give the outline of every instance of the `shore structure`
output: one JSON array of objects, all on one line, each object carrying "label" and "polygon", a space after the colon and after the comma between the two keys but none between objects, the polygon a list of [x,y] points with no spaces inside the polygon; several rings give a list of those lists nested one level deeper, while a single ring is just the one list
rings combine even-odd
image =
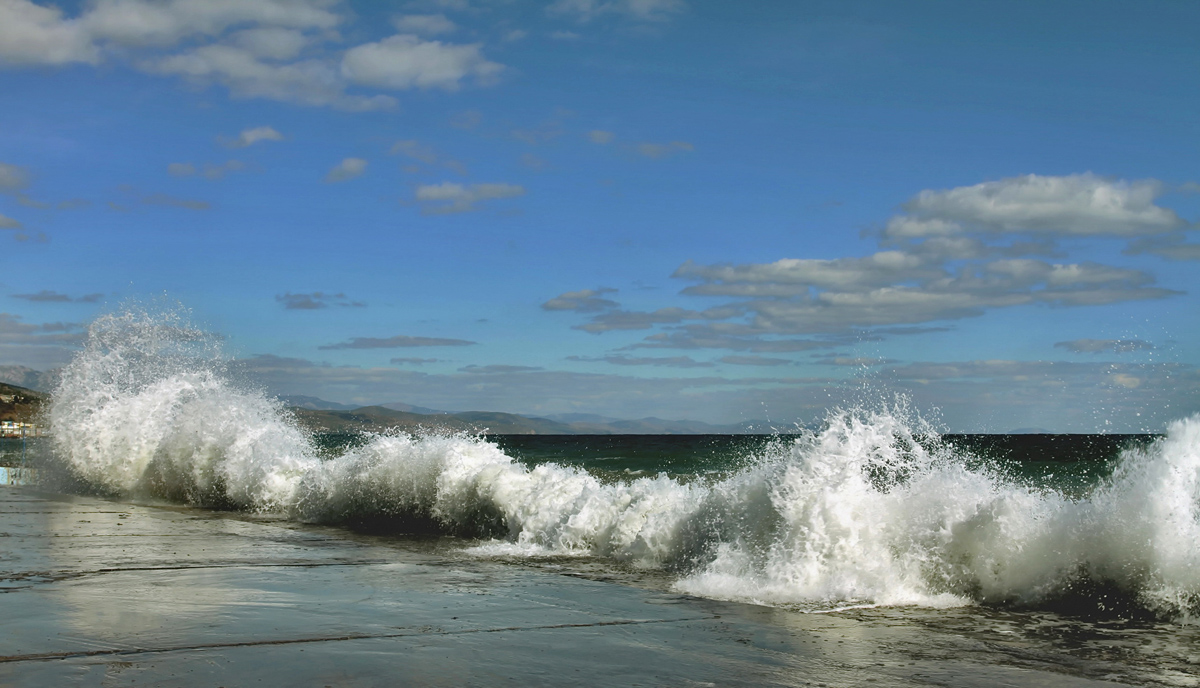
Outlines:
[{"label": "shore structure", "polygon": [[915,626],[900,629],[834,614],[814,614],[703,599],[583,577],[549,563],[533,566],[476,558],[432,542],[363,535],[342,529],[299,524],[277,518],[176,507],[157,507],[41,492],[29,487],[0,487],[0,534],[5,548],[0,563],[0,685],[343,686],[630,686],[718,685],[723,686],[1053,686],[1057,688],[1122,685],[1088,673],[1062,654],[997,644]]},{"label": "shore structure", "polygon": [[27,437],[42,437],[47,435],[45,428],[37,424],[17,421],[4,420],[0,420],[0,439],[19,439]]}]

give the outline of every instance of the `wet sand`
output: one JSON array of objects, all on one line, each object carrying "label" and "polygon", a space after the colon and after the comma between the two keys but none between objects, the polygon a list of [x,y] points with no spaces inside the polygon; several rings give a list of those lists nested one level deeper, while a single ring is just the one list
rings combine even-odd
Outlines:
[{"label": "wet sand", "polygon": [[694,598],[500,562],[436,556],[380,538],[260,517],[182,508],[144,506],[40,492],[24,487],[0,487],[0,686],[494,686],[498,685],[669,686],[707,685],[854,686],[1121,686],[1101,679],[1106,668],[1044,648],[993,642],[909,624],[866,623],[840,614],[812,614]]}]

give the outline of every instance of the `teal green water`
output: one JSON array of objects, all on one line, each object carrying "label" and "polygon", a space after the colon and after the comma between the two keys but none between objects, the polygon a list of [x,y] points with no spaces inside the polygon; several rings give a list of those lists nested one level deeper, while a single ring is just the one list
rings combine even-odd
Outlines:
[{"label": "teal green water", "polygon": [[[798,439],[795,435],[497,435],[486,438],[516,459],[530,466],[548,463],[581,468],[607,481],[664,473],[683,480],[723,476],[756,462]],[[1080,496],[1108,476],[1123,449],[1151,444],[1158,435],[1044,434],[1008,435],[948,434],[928,443],[942,442],[952,458],[972,467],[984,466],[1014,480],[1037,487],[1059,491],[1072,496]],[[314,439],[324,455],[333,456],[366,442],[367,436],[348,433],[324,433]]]}]

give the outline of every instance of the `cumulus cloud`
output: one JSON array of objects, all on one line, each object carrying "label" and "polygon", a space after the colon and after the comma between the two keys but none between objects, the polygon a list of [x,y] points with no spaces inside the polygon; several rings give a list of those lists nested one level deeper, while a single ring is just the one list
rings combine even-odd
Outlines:
[{"label": "cumulus cloud", "polygon": [[449,182],[439,184],[418,186],[415,193],[416,200],[422,204],[422,211],[427,214],[450,214],[474,211],[478,209],[478,204],[491,200],[505,199],[523,196],[526,192],[523,186],[504,183],[488,183],[465,185]]},{"label": "cumulus cloud", "polygon": [[601,287],[596,289],[588,289],[566,292],[542,304],[543,310],[558,311],[572,311],[584,313],[601,311],[619,306],[618,302],[603,297],[604,294],[617,293],[617,289]]},{"label": "cumulus cloud", "polygon": [[51,290],[42,290],[36,293],[26,294],[14,294],[12,298],[17,298],[33,302],[59,302],[64,303],[68,302],[89,303],[94,303],[99,301],[104,295],[100,293],[95,293],[74,297]]},{"label": "cumulus cloud", "polygon": [[0,215],[0,229],[21,229],[24,225],[19,221],[1,214]]},{"label": "cumulus cloud", "polygon": [[229,148],[243,148],[248,147],[260,142],[269,141],[282,141],[285,137],[271,126],[261,126],[243,130],[235,138],[221,138],[222,143]]},{"label": "cumulus cloud", "polygon": [[19,166],[5,163],[0,163],[0,193],[13,192],[19,191],[27,187],[30,181],[30,175],[27,169]]},{"label": "cumulus cloud", "polygon": [[593,143],[600,145],[610,144],[615,139],[615,135],[613,132],[601,130],[593,130],[588,132],[587,137]]},{"label": "cumulus cloud", "polygon": [[162,193],[153,193],[140,198],[141,203],[147,205],[173,207],[191,210],[207,210],[211,208],[211,204],[207,201],[192,199],[181,198]]},{"label": "cumulus cloud", "polygon": [[242,0],[237,2],[201,0],[99,0],[86,4],[76,17],[68,17],[56,8],[39,6],[27,0],[0,0],[0,66],[61,65],[79,62],[97,64],[107,59],[127,59],[137,68],[150,73],[179,76],[202,85],[222,84],[236,97],[262,98],[355,111],[394,109],[397,100],[387,95],[358,95],[345,92],[354,85],[386,89],[430,88],[457,89],[465,78],[489,84],[504,67],[484,58],[478,44],[458,45],[422,40],[417,36],[451,32],[455,25],[442,14],[406,15],[395,19],[403,33],[381,41],[361,44],[342,51],[333,48],[340,39],[336,30],[343,20],[336,0]]},{"label": "cumulus cloud", "polygon": [[458,339],[398,335],[389,338],[355,337],[345,342],[320,346],[321,350],[366,349],[402,348],[413,347],[450,346],[464,346],[477,344],[476,342]]},{"label": "cumulus cloud", "polygon": [[[1182,221],[1175,214],[1152,203],[1163,186],[1151,180],[1136,182],[1113,181],[1086,174],[1063,177],[1030,176],[945,191],[924,191],[905,207],[911,214],[894,219],[882,241],[886,248],[860,257],[828,258],[785,258],[771,262],[741,264],[684,262],[671,277],[692,283],[680,291],[683,296],[726,298],[725,304],[702,310],[671,306],[649,311],[602,310],[575,328],[598,334],[614,330],[662,329],[629,348],[724,348],[743,351],[766,351],[755,346],[817,346],[809,342],[776,338],[799,335],[879,337],[904,333],[899,328],[928,327],[927,323],[981,316],[989,310],[1025,306],[1077,307],[1166,298],[1180,293],[1156,286],[1154,276],[1146,271],[1093,262],[1054,260],[1067,257],[1052,237],[1087,234],[1118,238],[1175,227]],[[1186,258],[1192,251],[1181,230],[1147,237],[1126,250]],[[1052,235],[1029,241],[1032,230]]]},{"label": "cumulus cloud", "polygon": [[232,43],[260,58],[275,60],[286,60],[296,58],[311,41],[311,37],[298,30],[275,27],[266,27],[239,31],[230,38]]},{"label": "cumulus cloud", "polygon": [[213,82],[223,84],[237,97],[263,98],[314,106],[329,106],[350,111],[386,110],[396,106],[395,99],[386,95],[366,96],[345,94],[346,85],[332,64],[316,59],[280,64],[265,61],[249,50],[231,45],[213,43],[179,54],[144,60],[139,65],[148,72],[181,76],[201,84]]},{"label": "cumulus cloud", "polygon": [[435,35],[454,32],[458,27],[443,14],[414,14],[395,17],[392,21],[393,26],[402,34]]},{"label": "cumulus cloud", "polygon": [[1156,205],[1155,200],[1166,192],[1166,186],[1157,180],[1115,180],[1087,173],[1063,176],[1041,176],[1033,174],[940,191],[924,190],[904,205],[905,215],[892,217],[884,233],[891,239],[906,239],[974,232],[987,233],[1019,232],[1055,234],[1073,236],[1093,235],[1128,237],[1162,233],[1177,229],[1186,223],[1172,210]]},{"label": "cumulus cloud", "polygon": [[56,322],[37,325],[23,322],[20,316],[8,313],[0,313],[0,344],[17,344],[31,346],[55,346],[80,344],[83,338],[82,328],[77,324]]},{"label": "cumulus cloud", "polygon": [[211,2],[207,0],[98,0],[89,4],[79,16],[68,19],[56,7],[44,7],[25,0],[3,0],[0,4],[0,62],[19,65],[57,65],[100,62],[107,46],[129,49],[148,48],[169,48],[189,39],[215,38],[233,26],[255,25],[259,31],[274,31],[274,35],[249,35],[244,31],[234,39],[241,44],[256,48],[263,55],[283,59],[295,53],[297,49],[285,50],[284,31],[331,30],[341,21],[328,0],[242,0],[238,2]]},{"label": "cumulus cloud", "polygon": [[791,296],[808,292],[810,287],[843,290],[858,290],[919,280],[932,280],[947,276],[945,269],[918,256],[898,251],[884,251],[861,258],[821,259],[784,259],[768,264],[722,265],[703,266],[687,260],[672,276],[680,279],[699,280],[702,284],[684,289],[687,294],[759,297]]},{"label": "cumulus cloud", "polygon": [[369,163],[364,159],[351,157],[344,159],[330,170],[325,176],[324,181],[328,183],[332,183],[343,182],[361,176],[365,171]]},{"label": "cumulus cloud", "polygon": [[648,329],[658,324],[674,324],[693,319],[725,319],[741,312],[725,307],[698,311],[676,307],[667,307],[650,312],[644,312],[621,310],[611,310],[593,317],[590,322],[575,327],[594,334],[615,330],[633,330]]},{"label": "cumulus cloud", "polygon": [[1054,343],[1054,348],[1062,348],[1075,353],[1125,353],[1139,351],[1152,350],[1156,348],[1152,343],[1137,339],[1123,340],[1081,339]]},{"label": "cumulus cloud", "polygon": [[1131,242],[1124,252],[1127,255],[1136,255],[1148,253],[1173,261],[1194,260],[1200,260],[1200,244],[1188,243],[1184,232],[1178,232],[1155,237],[1145,237]]},{"label": "cumulus cloud", "polygon": [[276,301],[283,305],[285,309],[294,310],[313,310],[326,308],[334,305],[344,307],[363,307],[367,305],[363,302],[349,299],[344,293],[326,293],[318,291],[309,293],[293,293],[289,292],[275,297]]},{"label": "cumulus cloud", "polygon": [[217,36],[230,27],[250,24],[303,30],[308,29],[326,30],[335,28],[341,21],[341,17],[329,8],[334,4],[326,0],[241,0],[237,2],[212,2],[208,0],[169,0],[162,2],[147,0],[97,0],[79,20],[94,39],[111,41],[124,46],[172,46],[191,36]]},{"label": "cumulus cloud", "polygon": [[446,44],[439,41],[425,41],[412,34],[399,34],[378,42],[363,44],[348,50],[343,57],[340,68],[341,76],[353,83],[381,88],[402,90],[411,88],[457,90],[464,79],[472,78],[479,82],[485,83],[493,79],[503,70],[503,65],[484,59],[479,44],[456,45]]},{"label": "cumulus cloud", "polygon": [[546,9],[549,14],[573,19],[585,23],[604,16],[615,16],[643,22],[658,22],[667,20],[686,9],[687,5],[683,0],[557,0]]},{"label": "cumulus cloud", "polygon": [[0,64],[19,65],[46,65],[55,66],[73,63],[94,63],[99,61],[100,54],[87,28],[79,21],[65,19],[61,10],[56,7],[43,7],[27,0],[0,0]]}]

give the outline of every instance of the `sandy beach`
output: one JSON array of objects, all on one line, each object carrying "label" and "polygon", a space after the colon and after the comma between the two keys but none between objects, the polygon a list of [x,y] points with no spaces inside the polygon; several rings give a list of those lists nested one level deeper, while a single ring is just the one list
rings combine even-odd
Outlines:
[{"label": "sandy beach", "polygon": [[905,624],[868,623],[839,614],[803,614],[765,607],[707,600],[500,562],[439,557],[384,538],[254,516],[175,507],[142,506],[12,487],[0,489],[0,686],[122,686],[649,685],[1112,686],[1113,668],[1016,642],[1006,645]]}]

